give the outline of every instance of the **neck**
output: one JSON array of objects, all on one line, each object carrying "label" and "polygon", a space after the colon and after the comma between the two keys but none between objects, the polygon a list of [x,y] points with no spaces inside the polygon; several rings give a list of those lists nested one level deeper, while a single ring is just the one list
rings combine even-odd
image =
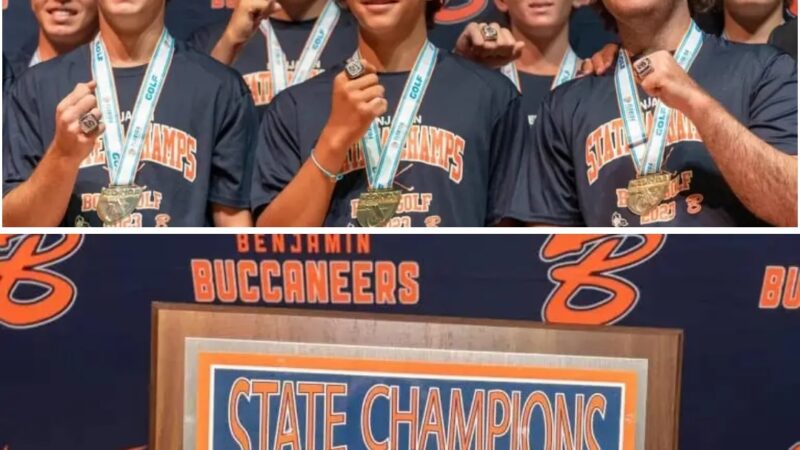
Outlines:
[{"label": "neck", "polygon": [[672,51],[677,49],[691,22],[688,6],[685,2],[679,2],[667,17],[657,17],[653,15],[644,18],[627,21],[618,20],[619,32],[624,48],[633,55],[648,54],[660,50]]},{"label": "neck", "polygon": [[328,0],[312,0],[314,1],[300,2],[296,2],[290,1],[281,3],[281,8],[270,16],[276,19],[293,22],[309,20],[314,19],[320,16],[327,3]]},{"label": "neck", "polygon": [[113,67],[133,67],[148,64],[155,50],[164,28],[163,11],[158,18],[147,25],[144,29],[136,31],[124,31],[116,30],[107,22],[101,18],[100,23],[100,33]]},{"label": "neck", "polygon": [[728,40],[733,42],[757,44],[764,44],[768,42],[770,35],[775,28],[784,22],[782,6],[784,2],[780,2],[780,6],[773,10],[765,17],[735,17],[731,13],[729,9],[725,9],[725,23],[724,32]]},{"label": "neck", "polygon": [[67,53],[79,46],[89,42],[93,36],[90,34],[74,43],[59,43],[49,39],[42,29],[40,28],[38,37],[38,41],[36,50],[42,62],[46,61]]},{"label": "neck", "polygon": [[427,39],[424,17],[422,17],[409,33],[404,32],[396,36],[384,34],[372,34],[362,29],[359,32],[359,38],[358,49],[361,57],[377,68],[378,72],[402,72],[412,70],[419,54]]},{"label": "neck", "polygon": [[515,38],[525,44],[521,55],[515,62],[517,69],[523,72],[539,75],[550,76],[556,76],[564,56],[569,47],[569,27],[566,22],[557,32],[540,36],[532,33],[527,33],[512,23],[512,32]]}]

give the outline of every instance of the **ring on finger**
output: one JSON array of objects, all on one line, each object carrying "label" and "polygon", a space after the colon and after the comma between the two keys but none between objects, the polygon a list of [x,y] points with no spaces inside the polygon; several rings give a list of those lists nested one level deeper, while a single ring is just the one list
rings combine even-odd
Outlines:
[{"label": "ring on finger", "polygon": [[498,37],[498,30],[494,26],[490,25],[485,25],[481,27],[481,33],[483,38],[487,41],[497,41]]},{"label": "ring on finger", "polygon": [[651,61],[647,56],[638,60],[634,64],[634,68],[636,72],[640,79],[644,79],[648,75],[654,72],[654,69]]},{"label": "ring on finger", "polygon": [[99,126],[100,122],[99,120],[93,113],[89,112],[80,117],[79,121],[80,129],[84,134],[89,135],[96,131]]},{"label": "ring on finger", "polygon": [[363,76],[366,70],[363,64],[358,59],[354,58],[354,59],[349,60],[345,67],[345,73],[349,80],[354,80]]}]

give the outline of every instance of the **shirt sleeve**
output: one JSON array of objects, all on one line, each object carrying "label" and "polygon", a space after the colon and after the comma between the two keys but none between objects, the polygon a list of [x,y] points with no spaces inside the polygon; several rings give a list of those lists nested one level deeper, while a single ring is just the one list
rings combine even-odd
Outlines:
[{"label": "shirt sleeve", "polygon": [[788,54],[776,53],[767,64],[751,95],[750,115],[747,126],[752,132],[771,145],[788,154],[797,155],[797,71],[793,60]]},{"label": "shirt sleeve", "polygon": [[568,131],[564,125],[571,122],[561,116],[565,113],[562,108],[557,108],[558,97],[551,93],[541,104],[520,166],[510,217],[531,224],[541,224],[563,226],[584,226],[578,199],[574,167]]},{"label": "shirt sleeve", "polygon": [[187,40],[190,46],[203,53],[210,54],[215,46],[219,36],[214,36],[217,34],[215,28],[211,26],[204,26],[197,29],[191,34]]},{"label": "shirt sleeve", "polygon": [[218,131],[212,155],[212,163],[209,193],[209,202],[236,208],[249,208],[249,202],[251,175],[256,134],[258,123],[256,112],[250,95],[242,81],[237,77],[232,98],[217,108],[217,115]]},{"label": "shirt sleeve", "polygon": [[251,199],[251,206],[256,217],[285,187],[295,176],[303,164],[303,160],[298,137],[297,118],[297,106],[289,91],[284,91],[275,98],[266,109],[261,125],[256,152]]},{"label": "shirt sleeve", "polygon": [[25,76],[13,85],[4,105],[3,126],[3,195],[7,195],[9,191],[28,179],[31,175],[44,154],[44,145],[39,128],[40,117],[36,98],[36,89],[31,76]]},{"label": "shirt sleeve", "polygon": [[527,138],[527,120],[523,114],[521,98],[515,91],[515,95],[510,101],[505,111],[496,120],[492,130],[492,141],[488,203],[486,225],[490,226],[495,225],[502,219],[508,216],[511,206],[519,167]]}]

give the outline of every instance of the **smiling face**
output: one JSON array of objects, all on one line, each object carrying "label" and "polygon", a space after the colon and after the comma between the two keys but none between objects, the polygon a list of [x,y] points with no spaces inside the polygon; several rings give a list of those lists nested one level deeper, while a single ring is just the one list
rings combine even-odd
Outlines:
[{"label": "smiling face", "polygon": [[96,32],[98,11],[95,0],[31,0],[31,6],[34,14],[44,34],[53,42],[63,45],[76,45],[86,40],[87,36],[91,36]]},{"label": "smiling face", "polygon": [[556,30],[560,29],[568,22],[573,5],[573,0],[495,0],[496,6],[500,11],[508,14],[514,26],[534,35],[542,33],[551,34]]}]

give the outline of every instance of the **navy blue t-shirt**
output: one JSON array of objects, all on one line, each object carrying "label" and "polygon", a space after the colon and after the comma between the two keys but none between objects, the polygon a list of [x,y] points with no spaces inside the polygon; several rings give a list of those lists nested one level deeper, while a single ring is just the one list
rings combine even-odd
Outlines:
[{"label": "navy blue t-shirt", "polygon": [[[531,134],[530,148],[514,201],[514,217],[526,222],[571,226],[632,226],[649,225],[672,226],[755,226],[764,224],[745,208],[726,183],[694,126],[683,113],[673,109],[663,169],[675,175],[666,199],[654,212],[640,217],[627,210],[627,184],[635,175],[615,94],[613,69],[607,74],[600,77],[585,77],[561,86],[543,103]],[[787,55],[767,45],[732,44],[710,35],[705,35],[705,42],[689,73],[694,80],[752,132],[771,145],[788,154],[797,155],[797,85],[794,61]],[[656,102],[639,89],[647,123],[651,123]]]},{"label": "navy blue t-shirt", "polygon": [[[246,87],[236,72],[177,41],[175,54],[146,139],[135,183],[146,188],[136,211],[119,224],[126,226],[201,226],[210,224],[210,203],[236,208],[248,208],[252,159],[257,121],[255,110]],[[61,57],[40,64],[26,71],[11,89],[6,130],[8,143],[3,150],[4,194],[29,178],[54,138],[56,105],[80,83],[91,80],[89,45]],[[93,151],[83,162],[62,225],[68,226],[84,224],[102,226],[96,208],[101,188],[110,184],[101,138]],[[128,128],[133,106],[147,66],[113,69],[123,125]]]},{"label": "navy blue t-shirt", "polygon": [[545,76],[526,73],[522,71],[517,71],[520,82],[522,94],[522,105],[523,111],[528,120],[528,124],[532,127],[537,117],[538,111],[543,100],[549,95],[554,78],[553,76]]},{"label": "navy blue t-shirt", "polygon": [[[513,84],[497,71],[487,69],[454,55],[440,51],[430,84],[408,137],[394,181],[394,188],[403,192],[399,209],[389,226],[482,226],[495,224],[508,213],[527,132],[519,95]],[[331,108],[332,81],[341,70],[340,66],[279,94],[269,107],[262,121],[257,150],[251,204],[257,215],[272,201],[293,178],[307,159],[328,119]],[[324,226],[356,226],[357,199],[368,187],[361,145],[350,148],[344,164],[339,170],[346,177],[337,183]],[[383,143],[387,137],[394,113],[409,72],[378,74],[389,105],[388,113],[379,119]]]},{"label": "navy blue t-shirt", "polygon": [[[261,115],[264,108],[274,96],[271,75],[268,66],[268,59],[265,36],[258,29],[245,45],[232,65],[242,76],[252,92],[254,102]],[[348,58],[354,54],[357,44],[357,26],[349,12],[342,11],[339,20],[310,76],[314,76]],[[296,22],[292,22],[270,19],[271,24],[286,56],[288,72],[292,73],[317,19]],[[224,32],[228,22],[220,22],[199,30],[192,35],[191,44],[200,50],[210,54],[217,42]]]}]

